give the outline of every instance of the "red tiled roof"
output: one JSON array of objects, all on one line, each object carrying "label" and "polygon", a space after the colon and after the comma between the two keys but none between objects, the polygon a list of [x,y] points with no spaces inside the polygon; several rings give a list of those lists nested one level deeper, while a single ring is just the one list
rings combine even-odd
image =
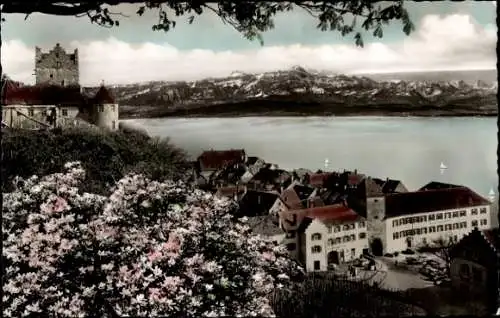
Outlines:
[{"label": "red tiled roof", "polygon": [[229,164],[239,163],[243,163],[245,154],[245,151],[241,149],[242,150],[236,150],[214,151],[205,151],[198,157],[198,161],[202,170],[209,169],[220,169]]},{"label": "red tiled roof", "polygon": [[2,100],[2,105],[54,105],[61,104],[78,106],[86,104],[86,99],[80,92],[79,87],[71,86],[65,87],[53,85],[46,85],[24,86],[12,81],[8,81],[5,85]]},{"label": "red tiled roof", "polygon": [[313,186],[320,187],[322,187],[327,180],[332,174],[333,173],[314,173],[309,176],[309,184]]},{"label": "red tiled roof", "polygon": [[386,218],[391,217],[408,214],[426,213],[427,212],[466,208],[474,206],[487,205],[491,203],[470,189],[465,187],[458,188],[450,188],[431,190],[402,193],[396,193],[387,195],[385,199],[386,209],[385,207]]},{"label": "red tiled roof", "polygon": [[348,184],[351,185],[356,185],[360,184],[362,180],[363,180],[365,176],[361,174],[349,174],[348,177]]},{"label": "red tiled roof", "polygon": [[361,217],[357,213],[350,208],[342,204],[337,204],[333,205],[329,205],[320,207],[315,207],[307,210],[307,217],[315,219],[318,219],[322,221],[335,221],[342,222],[353,221]]},{"label": "red tiled roof", "polygon": [[110,92],[105,86],[101,86],[94,97],[94,102],[97,104],[113,104],[115,103],[115,99],[114,98]]}]

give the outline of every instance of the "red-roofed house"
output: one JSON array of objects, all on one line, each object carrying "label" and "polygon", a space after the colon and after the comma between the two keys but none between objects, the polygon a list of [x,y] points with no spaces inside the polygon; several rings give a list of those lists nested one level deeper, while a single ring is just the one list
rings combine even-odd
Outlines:
[{"label": "red-roofed house", "polygon": [[243,149],[233,149],[229,150],[225,150],[219,151],[212,150],[208,151],[204,151],[197,159],[198,164],[200,172],[203,177],[208,180],[211,175],[215,172],[224,168],[230,165],[240,164],[244,164],[247,160],[247,155]]},{"label": "red-roofed house", "polygon": [[302,251],[301,255],[304,259],[301,261],[305,264],[307,271],[325,271],[333,264],[338,264],[358,258],[364,253],[368,252],[369,247],[367,236],[367,229],[366,220],[350,208],[345,204],[330,205],[310,208],[297,211],[297,214],[304,216],[305,222],[309,224],[301,234],[299,239]]}]

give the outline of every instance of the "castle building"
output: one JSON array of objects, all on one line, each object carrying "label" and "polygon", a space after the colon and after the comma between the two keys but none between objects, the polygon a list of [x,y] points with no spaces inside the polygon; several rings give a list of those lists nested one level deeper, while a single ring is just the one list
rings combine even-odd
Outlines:
[{"label": "castle building", "polygon": [[2,126],[11,128],[28,129],[49,129],[58,127],[81,126],[94,126],[105,129],[118,130],[119,107],[109,91],[102,85],[93,97],[84,96],[81,91],[79,80],[78,52],[76,48],[73,54],[67,54],[58,43],[49,53],[42,53],[40,48],[36,47],[35,62],[35,67],[36,84],[32,86],[20,84],[6,79],[2,84]]},{"label": "castle building", "polygon": [[55,47],[47,53],[43,53],[39,47],[35,47],[35,68],[36,84],[47,84],[65,86],[79,86],[79,72],[78,49],[75,49],[73,54],[67,54],[58,42]]}]

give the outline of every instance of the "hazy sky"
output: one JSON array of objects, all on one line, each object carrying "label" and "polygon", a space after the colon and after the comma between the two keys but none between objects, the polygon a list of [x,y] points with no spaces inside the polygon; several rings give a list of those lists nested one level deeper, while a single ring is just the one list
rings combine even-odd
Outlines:
[{"label": "hazy sky", "polygon": [[294,65],[301,65],[310,68],[345,73],[432,70],[475,69],[494,69],[496,65],[496,7],[492,1],[478,2],[407,2],[406,6],[417,30],[409,36],[405,35],[399,22],[386,26],[383,39],[375,39],[369,34],[365,35],[365,48],[357,48],[352,37],[343,38],[336,32],[321,32],[315,28],[317,21],[300,9],[275,17],[275,30],[264,33],[265,46],[245,39],[238,32],[223,23],[214,14],[208,13],[198,17],[191,26],[186,21],[187,17],[177,18],[177,27],[167,33],[150,30],[157,18],[152,11],[139,18],[135,13],[137,6],[117,6],[112,10],[123,12],[131,17],[120,17],[120,27],[110,29],[92,25],[87,18],[59,17],[36,14],[24,21],[24,15],[5,15],[7,22],[2,25],[2,64],[6,73],[14,79],[30,83],[34,82],[34,47],[38,46],[47,51],[58,42],[70,51],[78,47],[80,54],[81,84],[86,85],[97,84],[103,80],[108,83],[125,83],[154,80],[186,80],[228,75],[233,71],[257,72],[288,68]]}]

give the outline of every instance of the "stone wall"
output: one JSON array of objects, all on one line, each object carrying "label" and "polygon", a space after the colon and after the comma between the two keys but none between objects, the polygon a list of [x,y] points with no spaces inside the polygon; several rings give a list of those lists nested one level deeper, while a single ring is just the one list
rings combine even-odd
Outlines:
[{"label": "stone wall", "polygon": [[73,85],[79,85],[79,80],[78,51],[76,48],[73,54],[67,54],[61,46],[58,43],[49,53],[42,53],[41,49],[36,47],[35,66],[36,84],[40,84],[45,83],[64,86]]}]

